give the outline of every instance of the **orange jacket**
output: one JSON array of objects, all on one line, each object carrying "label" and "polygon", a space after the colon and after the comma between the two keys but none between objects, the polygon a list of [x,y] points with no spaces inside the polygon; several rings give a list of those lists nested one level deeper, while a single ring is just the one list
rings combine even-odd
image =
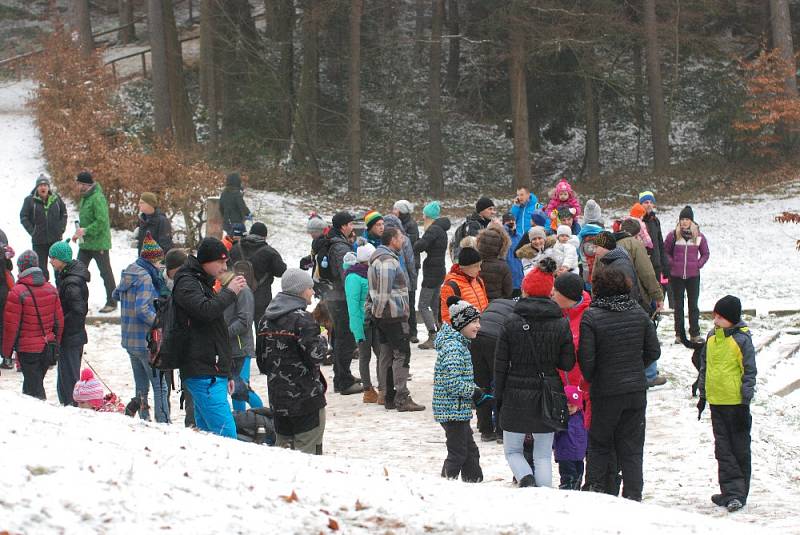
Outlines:
[{"label": "orange jacket", "polygon": [[460,298],[474,306],[480,312],[484,311],[489,303],[484,283],[480,276],[473,278],[466,275],[461,269],[459,265],[454,264],[445,278],[440,293],[440,302],[442,321],[450,324],[450,316],[447,304],[447,299],[455,294],[451,281],[457,285],[460,291]]}]

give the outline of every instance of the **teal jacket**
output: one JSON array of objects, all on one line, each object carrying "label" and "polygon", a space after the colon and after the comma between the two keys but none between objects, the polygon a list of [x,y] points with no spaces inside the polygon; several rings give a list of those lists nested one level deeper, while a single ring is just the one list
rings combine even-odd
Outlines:
[{"label": "teal jacket", "polygon": [[96,183],[93,187],[81,196],[79,207],[79,217],[80,225],[85,231],[80,249],[95,251],[111,250],[111,237],[108,205],[100,184]]},{"label": "teal jacket", "polygon": [[444,323],[433,344],[438,354],[434,369],[433,392],[433,408],[434,418],[438,423],[453,421],[469,421],[472,417],[472,396],[475,388],[472,361],[469,349],[469,340],[459,332],[453,329],[449,323]]},{"label": "teal jacket", "polygon": [[346,270],[345,284],[344,286],[348,310],[349,320],[349,327],[357,343],[366,339],[364,330],[365,314],[365,304],[369,291],[367,275],[367,270],[368,266],[365,264],[356,264]]}]

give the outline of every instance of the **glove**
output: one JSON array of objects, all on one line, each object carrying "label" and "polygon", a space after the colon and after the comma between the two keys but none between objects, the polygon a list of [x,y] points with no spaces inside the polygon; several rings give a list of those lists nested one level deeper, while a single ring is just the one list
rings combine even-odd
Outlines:
[{"label": "glove", "polygon": [[696,406],[697,406],[698,412],[698,422],[701,418],[701,416],[706,406],[706,400],[704,397],[700,397]]},{"label": "glove", "polygon": [[310,254],[307,256],[302,258],[299,263],[299,268],[302,270],[308,270],[312,268],[314,263],[313,259]]},{"label": "glove", "polygon": [[472,400],[476,407],[480,406],[486,402],[494,399],[494,396],[485,392],[479,387],[475,387],[472,396]]}]

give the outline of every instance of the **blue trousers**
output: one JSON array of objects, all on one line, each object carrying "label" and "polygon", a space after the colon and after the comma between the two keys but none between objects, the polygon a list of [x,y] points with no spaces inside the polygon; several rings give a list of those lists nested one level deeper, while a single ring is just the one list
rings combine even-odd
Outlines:
[{"label": "blue trousers", "polygon": [[[260,397],[253,391],[249,389],[248,396],[248,400],[247,402],[240,400],[232,399],[233,411],[242,411],[246,410],[246,405],[249,404],[251,408],[259,408],[263,407],[263,403]],[[250,376],[251,371],[250,369],[251,357],[246,355],[243,362],[243,366],[239,373],[239,375],[243,382],[249,386]]]},{"label": "blue trousers", "polygon": [[194,404],[195,418],[197,427],[201,430],[231,438],[237,439],[235,422],[228,402],[227,379],[223,377],[200,376],[200,377],[183,378],[182,383],[190,391]]}]

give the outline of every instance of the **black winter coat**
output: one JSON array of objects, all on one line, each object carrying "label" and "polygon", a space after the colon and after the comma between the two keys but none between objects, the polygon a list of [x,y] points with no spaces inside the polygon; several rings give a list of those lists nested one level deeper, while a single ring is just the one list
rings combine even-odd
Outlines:
[{"label": "black winter coat", "polygon": [[320,341],[320,328],[310,312],[305,310],[307,305],[305,300],[297,296],[280,292],[273,300],[259,323],[256,351],[260,369],[266,373],[270,405],[277,415],[291,417],[314,413],[326,405],[324,385],[321,378],[319,369],[325,354],[325,348]]},{"label": "black winter coat", "polygon": [[329,235],[331,242],[328,252],[329,269],[333,276],[332,284],[333,289],[326,294],[326,298],[331,301],[346,301],[344,287],[345,276],[343,266],[343,259],[347,252],[353,251],[353,247],[349,240],[345,237],[337,230],[330,230]]},{"label": "black winter coat", "polygon": [[638,278],[632,260],[626,251],[622,247],[618,247],[608,252],[604,257],[595,263],[592,276],[596,277],[602,270],[612,268],[619,270],[631,281],[631,288],[630,295],[631,299],[638,303],[641,299]]},{"label": "black winter coat", "polygon": [[224,223],[228,225],[236,223],[242,224],[245,218],[251,214],[243,199],[243,195],[241,189],[237,186],[227,185],[220,196],[219,207]]},{"label": "black winter coat", "polygon": [[182,377],[210,376],[230,376],[231,366],[231,351],[227,325],[224,316],[225,309],[236,301],[236,294],[225,287],[216,295],[213,289],[214,279],[208,276],[195,256],[190,256],[176,274],[172,295],[175,303],[178,307],[178,320],[180,324],[185,325],[189,332],[189,344],[180,363],[180,372]]},{"label": "black winter coat", "polygon": [[516,304],[513,312],[504,323],[496,348],[495,359],[495,395],[500,408],[500,424],[503,430],[521,433],[547,433],[555,431],[542,422],[542,394],[545,388],[563,391],[563,383],[557,370],[570,371],[575,363],[573,340],[568,320],[562,316],[561,308],[548,298],[522,298]]},{"label": "black winter coat", "polygon": [[49,202],[49,206],[45,210],[45,205],[34,189],[31,194],[25,198],[20,214],[20,222],[31,237],[32,245],[50,245],[61,240],[67,225],[67,209],[61,198],[51,191],[50,195],[53,199]]},{"label": "black winter coat", "polygon": [[501,334],[503,326],[508,318],[512,313],[517,301],[512,299],[494,299],[480,315],[480,329],[477,336],[488,337],[497,340]]},{"label": "black winter coat", "polygon": [[[412,247],[413,247],[420,238],[419,226],[412,216],[409,214],[400,214],[399,218],[403,226],[404,231],[408,238]],[[416,271],[418,272],[421,266],[420,261],[420,255],[416,250],[414,254]]]},{"label": "black winter coat", "polygon": [[584,314],[581,321],[578,360],[582,372],[586,380],[591,383],[590,393],[592,398],[645,391],[647,386],[644,368],[660,357],[660,347],[655,328],[647,313],[637,304],[626,310],[617,311],[601,307],[599,301],[595,300]]},{"label": "black winter coat", "polygon": [[661,224],[655,212],[644,215],[643,220],[653,243],[653,249],[648,251],[657,279],[664,273],[668,278],[670,265],[665,251],[664,244],[664,239],[662,233]]},{"label": "black winter coat", "polygon": [[279,252],[269,245],[262,237],[255,235],[248,235],[233,246],[230,252],[231,264],[243,259],[250,261],[253,267],[254,277],[257,287],[254,293],[254,321],[258,322],[272,299],[272,285],[275,277],[281,277],[287,268]]},{"label": "black winter coat", "polygon": [[76,259],[65,265],[64,269],[56,275],[56,283],[64,317],[64,328],[61,345],[65,347],[73,347],[87,344],[88,340],[85,328],[85,322],[88,311],[88,302],[89,294],[88,283],[91,277],[86,265]]},{"label": "black winter coat", "polygon": [[446,268],[445,261],[448,245],[448,238],[447,233],[451,225],[449,218],[443,218],[436,219],[425,231],[422,237],[415,243],[413,247],[415,254],[419,254],[423,252],[428,253],[422,265],[423,276],[422,283],[422,287],[429,288],[437,288],[441,286],[444,280],[446,273]]},{"label": "black winter coat", "polygon": [[165,253],[173,248],[172,233],[171,223],[163,212],[156,210],[153,214],[147,215],[142,213],[139,217],[137,232],[137,250],[140,254],[144,240],[148,231]]}]

